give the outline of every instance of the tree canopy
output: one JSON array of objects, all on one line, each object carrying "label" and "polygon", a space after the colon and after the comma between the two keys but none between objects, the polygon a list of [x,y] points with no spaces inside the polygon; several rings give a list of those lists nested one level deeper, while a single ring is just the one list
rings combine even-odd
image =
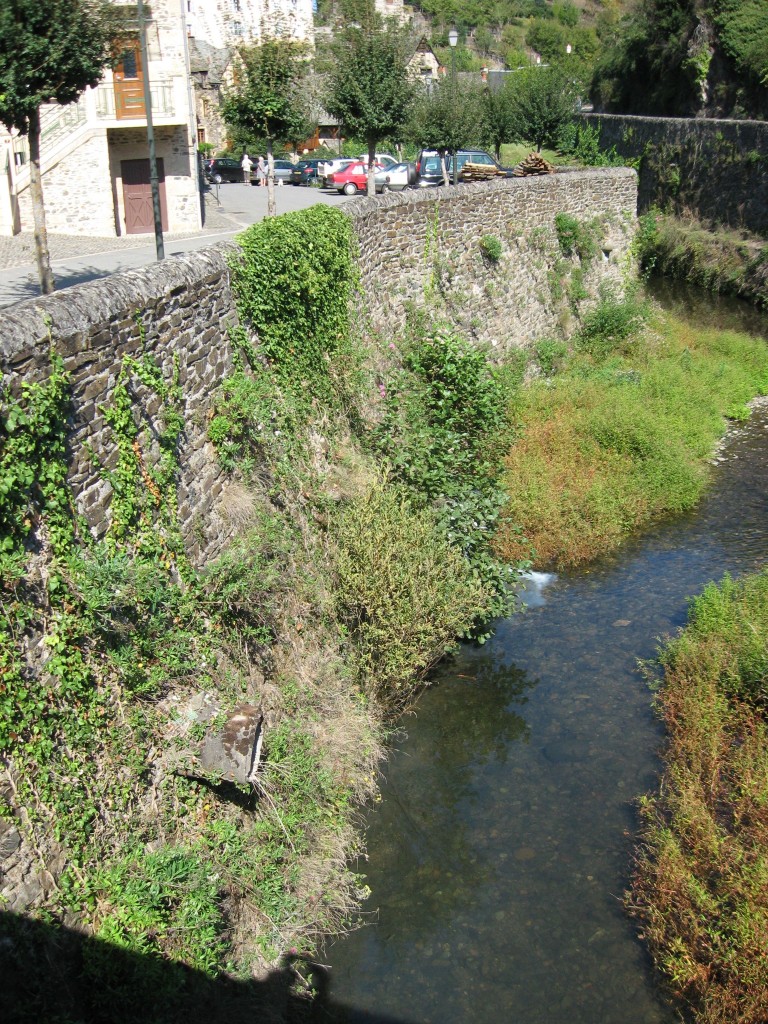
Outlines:
[{"label": "tree canopy", "polygon": [[240,47],[236,53],[235,85],[225,96],[221,106],[222,116],[241,145],[248,149],[265,146],[268,159],[268,215],[275,215],[273,147],[275,143],[300,143],[311,134],[312,128],[300,84],[309,69],[306,59],[306,49],[303,44],[290,40],[265,38],[260,44]]},{"label": "tree canopy", "polygon": [[768,2],[762,0],[657,0],[642,0],[622,22],[620,30],[597,62],[591,91],[597,104],[604,109],[626,113],[668,116],[687,116],[698,114],[763,118],[768,115]]},{"label": "tree canopy", "polygon": [[511,133],[513,138],[532,143],[540,150],[545,145],[556,146],[563,127],[573,118],[577,85],[561,68],[541,66],[513,74],[507,87],[510,91],[510,109]]},{"label": "tree canopy", "polygon": [[26,135],[40,107],[45,102],[71,103],[90,85],[95,86],[114,52],[113,39],[119,32],[118,12],[105,0],[19,0],[2,0],[0,7],[0,121]]},{"label": "tree canopy", "polygon": [[407,133],[417,145],[436,150],[444,157],[446,152],[454,152],[479,141],[482,133],[483,115],[481,93],[478,87],[448,78],[434,84],[430,91],[426,90],[417,98]]},{"label": "tree canopy", "polygon": [[334,44],[335,63],[329,73],[327,93],[324,104],[329,113],[339,120],[347,133],[367,141],[369,159],[368,192],[373,195],[373,159],[377,143],[384,138],[401,138],[414,100],[414,86],[408,76],[408,63],[413,54],[408,34],[392,20],[384,22],[372,13],[361,23],[348,25]]}]

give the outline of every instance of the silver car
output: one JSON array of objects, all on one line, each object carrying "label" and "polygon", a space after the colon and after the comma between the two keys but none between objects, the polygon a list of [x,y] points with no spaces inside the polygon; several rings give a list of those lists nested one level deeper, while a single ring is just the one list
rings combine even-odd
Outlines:
[{"label": "silver car", "polygon": [[400,191],[412,187],[415,180],[415,165],[406,162],[391,165],[380,170],[375,173],[375,187],[377,193],[386,193],[392,191]]}]

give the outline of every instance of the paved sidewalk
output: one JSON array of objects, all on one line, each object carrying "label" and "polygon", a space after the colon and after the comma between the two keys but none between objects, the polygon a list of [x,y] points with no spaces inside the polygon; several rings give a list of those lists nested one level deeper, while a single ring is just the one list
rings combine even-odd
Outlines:
[{"label": "paved sidewalk", "polygon": [[[102,278],[116,272],[147,265],[157,261],[154,234],[118,237],[94,237],[48,234],[51,262],[57,291],[90,280]],[[205,195],[205,224],[202,231],[164,235],[165,257],[177,255],[235,237],[241,230],[266,216],[267,189],[233,184],[210,189]],[[28,299],[40,296],[32,232],[23,232],[13,237],[0,236],[0,308]],[[277,213],[300,209],[321,202],[337,205],[347,197],[303,187],[285,186],[276,190]]]}]

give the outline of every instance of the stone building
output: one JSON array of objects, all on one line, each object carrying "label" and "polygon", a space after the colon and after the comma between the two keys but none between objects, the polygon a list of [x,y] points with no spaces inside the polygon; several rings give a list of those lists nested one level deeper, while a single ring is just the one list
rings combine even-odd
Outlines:
[{"label": "stone building", "polygon": [[226,132],[220,116],[221,93],[232,81],[232,56],[237,47],[243,44],[255,44],[265,37],[278,37],[305,43],[310,53],[314,46],[314,28],[312,0],[185,0],[196,117],[198,143],[210,143],[218,150],[226,147]]},{"label": "stone building", "polygon": [[[86,89],[78,101],[67,106],[46,103],[41,111],[41,166],[48,231],[91,236],[117,236],[154,231],[150,182],[144,83],[148,77],[156,144],[163,228],[171,232],[197,230],[201,225],[201,208],[195,144],[195,127],[185,21],[179,0],[152,0],[145,8],[148,60],[145,68],[137,28],[114,70],[106,70],[98,86]],[[0,235],[33,229],[29,181],[29,152],[27,139],[1,129],[0,142]]]},{"label": "stone building", "polygon": [[402,23],[406,21],[410,18],[410,13],[405,9],[403,0],[375,0],[375,8],[384,18],[396,18]]}]

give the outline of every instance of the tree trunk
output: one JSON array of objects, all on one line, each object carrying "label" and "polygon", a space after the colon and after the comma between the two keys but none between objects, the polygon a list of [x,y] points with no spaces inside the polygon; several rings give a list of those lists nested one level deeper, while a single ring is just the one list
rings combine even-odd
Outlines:
[{"label": "tree trunk", "polygon": [[32,204],[34,227],[35,252],[42,295],[50,294],[54,291],[55,285],[50,263],[45,216],[40,161],[40,131],[39,110],[35,110],[34,114],[30,116],[29,137],[30,159],[30,193]]},{"label": "tree trunk", "polygon": [[367,196],[375,196],[375,174],[376,170],[375,163],[375,157],[376,139],[368,139],[368,157],[367,180]]},{"label": "tree trunk", "polygon": [[268,173],[267,175],[268,197],[267,216],[272,217],[276,216],[276,206],[274,176],[274,161],[272,143],[272,139],[267,139],[267,169]]},{"label": "tree trunk", "polygon": [[450,181],[447,169],[446,158],[446,150],[440,150],[441,171],[442,171],[443,182],[445,185],[449,185]]}]

